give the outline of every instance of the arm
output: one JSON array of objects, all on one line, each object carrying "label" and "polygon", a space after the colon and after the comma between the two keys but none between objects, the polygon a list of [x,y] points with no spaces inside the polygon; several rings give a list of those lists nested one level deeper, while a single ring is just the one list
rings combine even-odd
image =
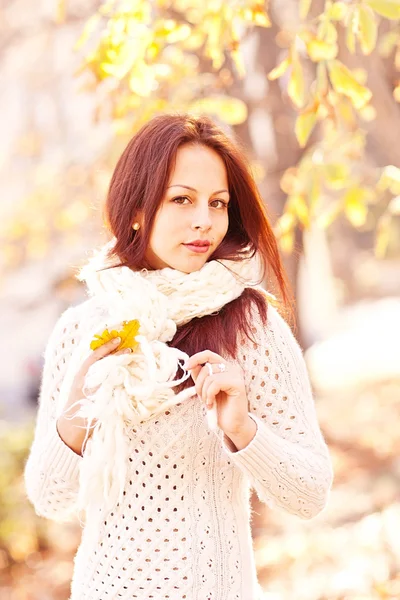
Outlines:
[{"label": "arm", "polygon": [[56,418],[56,406],[61,383],[65,374],[69,360],[76,345],[79,333],[78,324],[75,312],[76,307],[71,307],[64,312],[57,322],[48,341],[44,355],[45,360],[43,369],[39,399],[39,406],[33,443],[25,467],[24,474],[25,486],[28,498],[33,505],[38,515],[58,521],[69,521],[73,519],[79,485],[79,471],[82,457],[65,444],[58,432]]},{"label": "arm", "polygon": [[305,362],[301,350],[288,325],[273,306],[269,304],[267,314],[267,326],[263,324],[256,308],[253,312],[252,322],[256,348],[247,338],[240,351],[239,361],[245,374],[247,396],[249,401],[249,420],[244,430],[232,440],[224,434],[223,446],[233,463],[248,477],[260,500],[272,507],[276,506],[304,519],[311,519],[321,512],[326,505],[333,480],[333,472],[329,452],[319,427],[310,383]]}]

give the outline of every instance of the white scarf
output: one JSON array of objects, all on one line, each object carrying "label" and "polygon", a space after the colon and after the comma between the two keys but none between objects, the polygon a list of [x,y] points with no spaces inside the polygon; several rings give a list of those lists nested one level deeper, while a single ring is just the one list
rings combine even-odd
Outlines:
[{"label": "white scarf", "polygon": [[[106,259],[106,252],[116,241],[111,239],[81,270],[76,278],[86,282],[89,294],[96,297],[101,307],[106,309],[95,328],[86,332],[71,358],[61,387],[58,408],[59,415],[66,404],[74,377],[84,361],[91,354],[90,344],[95,334],[100,334],[105,329],[121,329],[123,321],[138,319],[140,327],[136,340],[138,347],[132,354],[109,355],[91,365],[85,378],[84,393],[86,397],[78,402],[80,409],[74,414],[88,419],[88,424],[80,473],[78,508],[85,511],[91,522],[91,536],[97,536],[102,514],[122,500],[126,479],[129,454],[126,429],[152,418],[169,407],[186,400],[196,394],[194,385],[177,394],[171,389],[191,376],[182,365],[189,355],[166,344],[173,339],[178,327],[194,318],[211,314],[240,296],[245,287],[257,287],[261,275],[258,255],[239,261],[223,260],[206,262],[200,270],[187,274],[171,268],[135,271],[125,266],[97,272],[100,268],[116,263]],[[185,374],[179,380],[173,381],[179,365]],[[91,426],[92,436],[87,438]],[[90,523],[87,517],[86,530]],[[89,392],[98,387],[94,393]]]}]

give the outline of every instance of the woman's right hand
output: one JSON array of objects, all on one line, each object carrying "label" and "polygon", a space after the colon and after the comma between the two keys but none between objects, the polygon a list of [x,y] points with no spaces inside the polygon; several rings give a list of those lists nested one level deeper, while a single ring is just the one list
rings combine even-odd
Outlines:
[{"label": "woman's right hand", "polygon": [[[131,348],[118,351],[116,349],[121,341],[121,338],[114,338],[93,351],[83,363],[76,375],[73,382],[68,400],[64,408],[63,413],[57,420],[57,430],[64,443],[72,449],[77,454],[82,455],[82,446],[86,436],[87,420],[82,417],[71,417],[79,408],[76,403],[84,397],[83,387],[86,375],[91,365],[107,356],[111,354],[116,355],[123,354],[131,352]],[[71,412],[67,413],[69,408],[71,408]],[[92,430],[88,433],[90,438]],[[92,426],[96,423],[92,421]]]}]

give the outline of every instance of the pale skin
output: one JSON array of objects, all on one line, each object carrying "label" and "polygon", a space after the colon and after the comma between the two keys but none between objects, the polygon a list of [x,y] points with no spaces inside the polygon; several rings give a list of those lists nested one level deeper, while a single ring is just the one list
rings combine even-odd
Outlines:
[{"label": "pale skin", "polygon": [[[228,230],[228,204],[230,199],[227,173],[223,160],[214,150],[198,145],[184,145],[178,149],[175,165],[162,201],[155,218],[146,255],[147,260],[153,269],[168,267],[187,273],[201,269],[209,257],[223,240]],[[206,349],[191,356],[187,362],[199,398],[210,409],[216,402],[219,427],[233,443],[238,450],[245,448],[255,436],[257,426],[248,414],[248,404],[243,373],[238,365],[227,361],[218,354]],[[73,449],[80,453],[85,434],[81,428],[73,436],[71,432],[71,421],[58,420],[58,430],[61,437],[73,441]],[[207,240],[212,242],[206,253],[196,253],[183,245],[197,239]],[[77,376],[76,388],[67,405],[82,397],[83,370]],[[92,353],[91,358],[95,355],[93,362],[100,359],[113,349],[106,344]],[[226,371],[219,372],[218,363],[225,363]],[[146,226],[140,214],[136,218],[141,226]],[[209,373],[206,362],[212,364],[213,374]],[[86,373],[91,363],[85,360]],[[104,354],[98,352],[103,348]]]}]

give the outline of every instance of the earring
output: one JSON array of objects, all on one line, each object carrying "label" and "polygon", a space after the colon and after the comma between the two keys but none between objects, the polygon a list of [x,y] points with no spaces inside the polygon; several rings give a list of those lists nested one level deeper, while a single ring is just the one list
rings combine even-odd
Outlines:
[{"label": "earring", "polygon": [[137,222],[135,222],[132,226],[133,229],[137,231],[140,227],[140,224]]}]

